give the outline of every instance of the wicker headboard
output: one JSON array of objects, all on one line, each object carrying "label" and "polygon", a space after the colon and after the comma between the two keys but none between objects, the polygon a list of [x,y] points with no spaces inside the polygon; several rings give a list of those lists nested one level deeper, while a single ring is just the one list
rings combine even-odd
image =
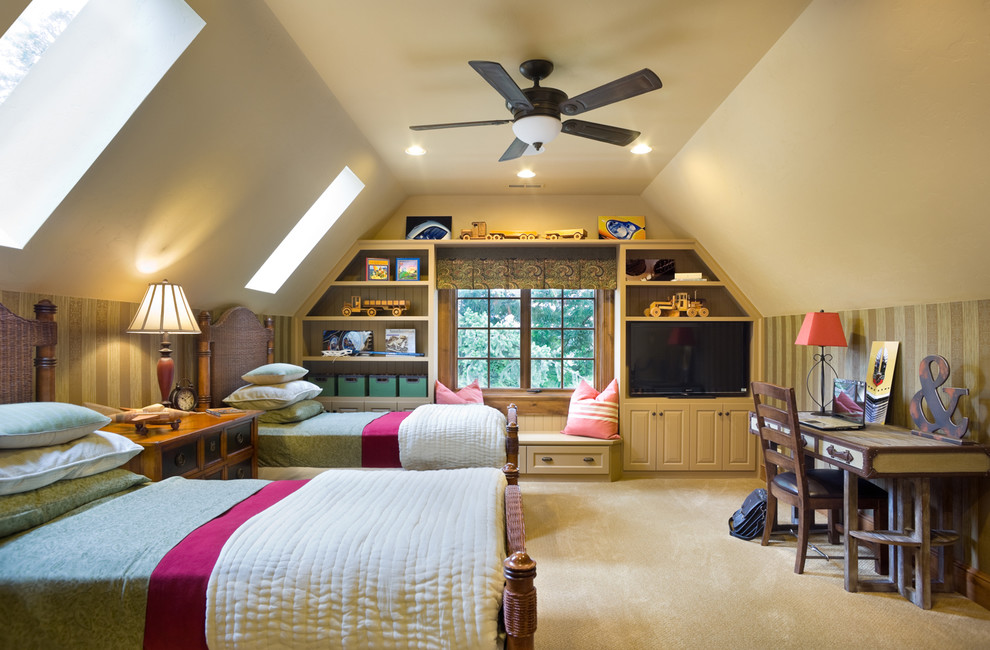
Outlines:
[{"label": "wicker headboard", "polygon": [[245,383],[241,378],[244,373],[274,360],[274,332],[273,319],[267,318],[263,326],[257,315],[245,307],[235,307],[226,311],[216,322],[212,324],[210,313],[204,310],[199,316],[200,333],[198,344],[198,367],[199,411],[212,407],[224,406],[221,400]]},{"label": "wicker headboard", "polygon": [[0,403],[11,403],[55,400],[55,347],[57,340],[57,326],[54,320],[57,309],[49,300],[42,300],[34,306],[35,320],[19,317],[0,304]]}]

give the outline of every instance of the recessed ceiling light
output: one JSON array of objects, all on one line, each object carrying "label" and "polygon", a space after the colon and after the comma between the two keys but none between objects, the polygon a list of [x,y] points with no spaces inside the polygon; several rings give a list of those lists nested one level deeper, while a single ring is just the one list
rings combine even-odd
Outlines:
[{"label": "recessed ceiling light", "polygon": [[531,170],[527,169],[523,169],[517,173],[517,177],[522,178],[531,178],[535,176],[535,172]]},{"label": "recessed ceiling light", "polygon": [[409,155],[416,156],[420,156],[426,153],[425,149],[418,145],[413,145],[404,150]]},{"label": "recessed ceiling light", "polygon": [[652,147],[646,144],[638,144],[631,149],[632,154],[644,154],[648,153],[652,151]]}]

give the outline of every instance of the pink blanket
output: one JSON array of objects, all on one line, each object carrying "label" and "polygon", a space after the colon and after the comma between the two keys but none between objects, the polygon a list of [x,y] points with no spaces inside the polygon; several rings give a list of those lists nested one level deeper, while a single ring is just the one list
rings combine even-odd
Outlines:
[{"label": "pink blanket", "polygon": [[398,433],[401,422],[410,415],[412,411],[396,411],[387,413],[367,424],[364,428],[362,434],[362,467],[371,468],[397,468],[401,467],[399,452]]},{"label": "pink blanket", "polygon": [[227,539],[246,520],[300,488],[307,481],[279,481],[269,484],[222,515],[208,522],[188,535],[165,556],[152,573],[148,593],[144,647],[150,649],[172,650],[176,648],[208,650],[205,639],[206,591],[212,570]]}]

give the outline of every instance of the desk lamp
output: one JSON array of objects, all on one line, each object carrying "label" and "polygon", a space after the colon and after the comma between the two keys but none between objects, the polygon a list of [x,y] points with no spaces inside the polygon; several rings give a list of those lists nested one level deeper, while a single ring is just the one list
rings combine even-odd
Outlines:
[{"label": "desk lamp", "polygon": [[[825,353],[825,347],[830,346],[847,347],[838,313],[821,311],[807,313],[795,341],[796,345],[820,346],[821,352],[812,356],[815,361],[807,377],[806,382],[807,391],[813,402],[819,405],[818,414],[826,414],[826,388],[825,379],[827,366],[833,375],[837,376],[835,369],[830,362],[833,356]],[[820,391],[821,401],[816,400],[811,388],[812,382],[812,377],[817,367],[820,372]]]},{"label": "desk lamp", "polygon": [[191,334],[201,332],[181,286],[164,281],[150,284],[134,318],[127,330],[128,333],[160,334],[162,338],[159,361],[157,367],[157,376],[163,404],[167,404],[174,374],[174,362],[171,356],[169,334]]}]

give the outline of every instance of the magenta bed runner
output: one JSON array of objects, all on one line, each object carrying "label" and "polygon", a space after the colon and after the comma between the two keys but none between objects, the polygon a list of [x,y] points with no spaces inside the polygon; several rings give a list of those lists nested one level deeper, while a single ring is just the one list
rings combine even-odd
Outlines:
[{"label": "magenta bed runner", "polygon": [[402,421],[411,414],[411,411],[397,411],[384,414],[367,424],[364,428],[362,434],[362,466],[368,468],[397,468],[401,467],[399,452],[398,435],[399,427]]},{"label": "magenta bed runner", "polygon": [[144,648],[167,650],[197,648],[207,650],[205,635],[206,610],[206,592],[210,575],[224,544],[232,533],[245,521],[305,485],[306,480],[286,480],[271,483],[218,517],[208,522],[191,533],[165,555],[152,574],[149,586],[144,641]]}]

